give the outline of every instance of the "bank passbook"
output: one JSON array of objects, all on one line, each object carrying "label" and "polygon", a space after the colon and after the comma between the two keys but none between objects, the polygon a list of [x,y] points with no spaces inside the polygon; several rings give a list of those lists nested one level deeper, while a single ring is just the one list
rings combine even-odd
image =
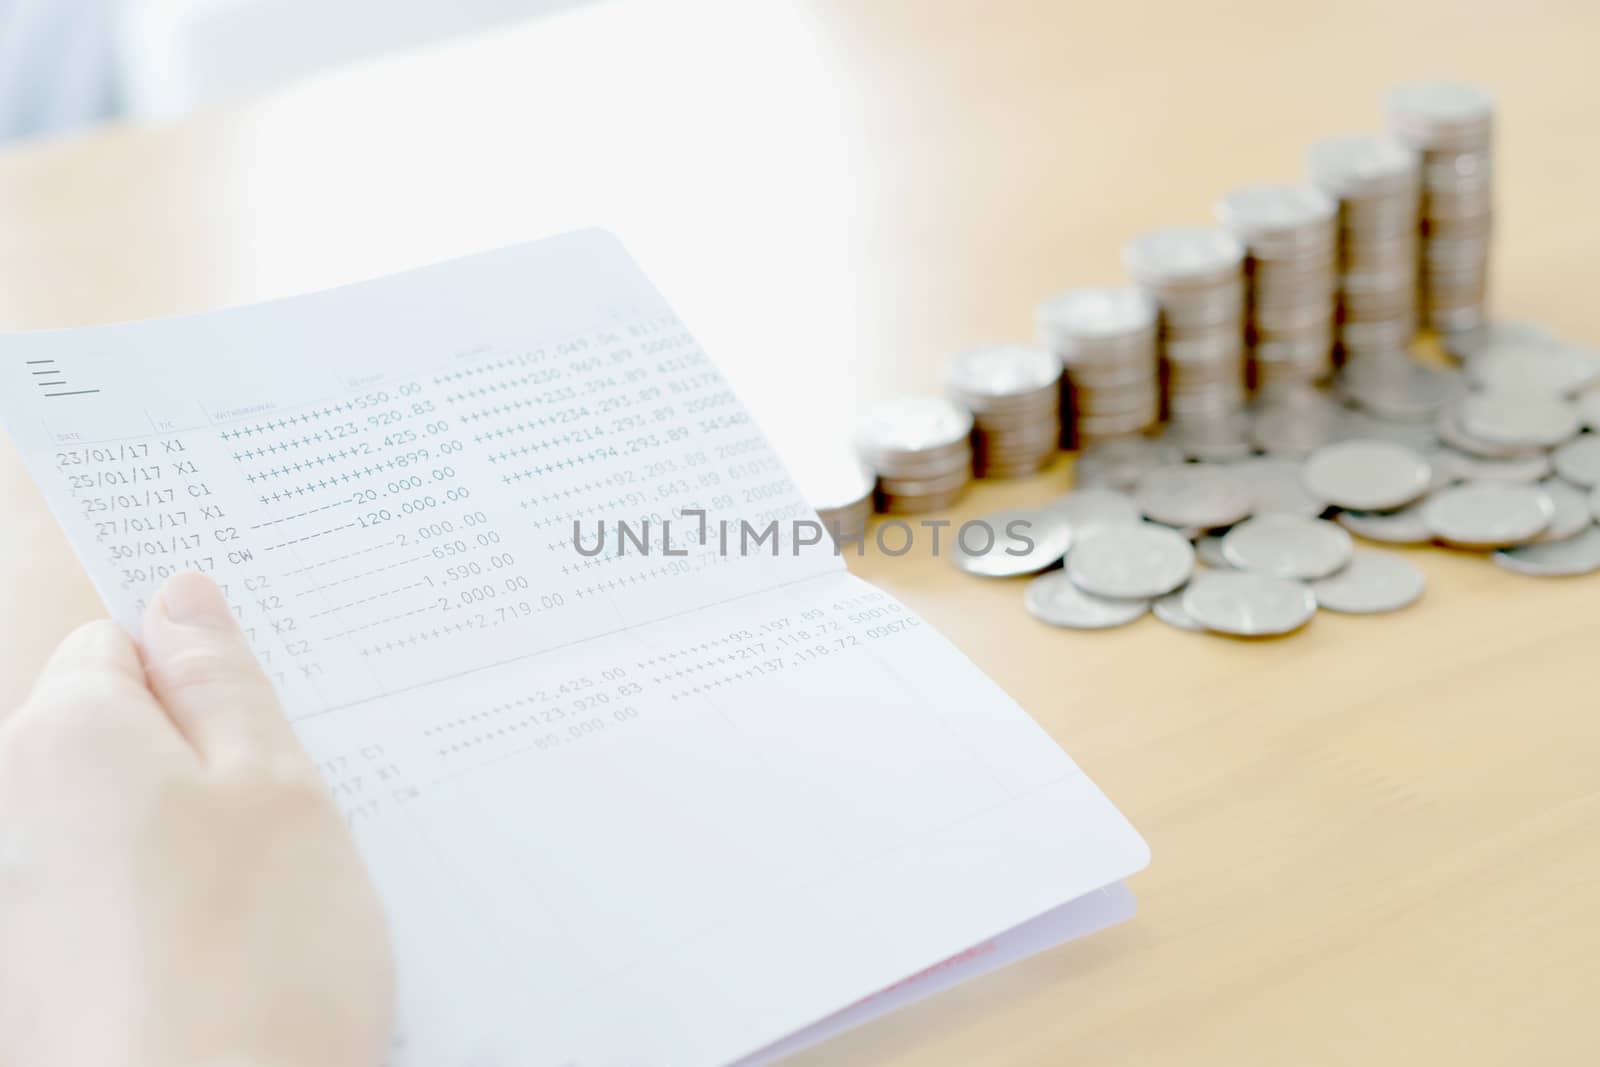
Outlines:
[{"label": "bank passbook", "polygon": [[389,915],[399,967],[399,1026],[391,1063],[405,1067],[764,1063],[950,983],[1128,917],[1133,901],[1121,881],[1148,862],[1143,839],[1056,743],[968,659],[896,599],[848,573],[761,431],[710,359],[612,235],[587,230],[294,299],[184,317],[0,337],[3,422],[115,618],[131,629],[163,579],[189,568],[221,584],[296,729],[348,818]]}]

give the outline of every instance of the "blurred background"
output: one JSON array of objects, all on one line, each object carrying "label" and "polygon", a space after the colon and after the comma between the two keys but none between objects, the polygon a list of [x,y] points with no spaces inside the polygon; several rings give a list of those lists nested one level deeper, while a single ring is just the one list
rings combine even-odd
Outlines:
[{"label": "blurred background", "polygon": [[0,150],[16,142],[67,133],[115,118],[146,121],[175,118],[209,104],[284,84],[297,78],[450,37],[489,30],[581,5],[587,0],[0,0]]}]

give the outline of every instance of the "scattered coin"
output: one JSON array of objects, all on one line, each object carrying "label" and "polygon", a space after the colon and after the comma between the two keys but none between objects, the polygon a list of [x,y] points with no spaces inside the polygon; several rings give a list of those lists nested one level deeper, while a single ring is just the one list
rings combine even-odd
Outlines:
[{"label": "scattered coin", "polygon": [[1536,538],[1537,542],[1562,540],[1576,535],[1593,522],[1589,504],[1589,497],[1586,492],[1560,479],[1547,479],[1537,484],[1551,499],[1554,510],[1551,522],[1545,531]]},{"label": "scattered coin", "polygon": [[1554,503],[1540,487],[1499,482],[1471,482],[1444,489],[1430,496],[1423,506],[1423,517],[1435,538],[1448,544],[1468,548],[1491,548],[1526,544],[1548,528],[1554,516]]},{"label": "scattered coin", "polygon": [[1467,375],[1472,384],[1483,390],[1533,392],[1553,396],[1573,396],[1600,382],[1600,360],[1591,353],[1570,347],[1558,348],[1541,344],[1500,345],[1482,353],[1467,364]]},{"label": "scattered coin", "polygon": [[1492,320],[1476,328],[1442,334],[1440,338],[1447,352],[1459,358],[1467,359],[1493,347],[1504,345],[1558,345],[1556,335],[1543,325],[1524,321]]},{"label": "scattered coin", "polygon": [[1100,527],[1133,525],[1141,521],[1140,513],[1131,496],[1119,490],[1095,487],[1074,488],[1049,505],[1049,509],[1064,518],[1076,537]]},{"label": "scattered coin", "polygon": [[1314,518],[1321,516],[1328,508],[1328,503],[1307,490],[1301,476],[1302,463],[1270,457],[1255,457],[1232,465],[1253,500],[1252,513],[1258,516],[1266,514],[1286,514]]},{"label": "scattered coin", "polygon": [[1084,487],[1094,486],[1128,490],[1132,490],[1144,473],[1157,467],[1181,461],[1183,455],[1171,445],[1146,437],[1126,437],[1090,443],[1084,447],[1076,459],[1073,470],[1075,484]]},{"label": "scattered coin", "polygon": [[1058,564],[1068,551],[1072,538],[1072,530],[1064,516],[1048,508],[1020,508],[990,513],[959,527],[951,553],[952,562],[959,569],[971,574],[987,577],[1015,577],[1037,573]]},{"label": "scattered coin", "polygon": [[1151,604],[1151,613],[1159,620],[1177,629],[1194,632],[1202,632],[1207,629],[1202,623],[1190,616],[1183,606],[1184,591],[1179,590],[1156,599]]},{"label": "scattered coin", "polygon": [[1357,439],[1328,445],[1312,454],[1306,462],[1303,477],[1308,491],[1334,505],[1360,511],[1383,511],[1399,508],[1417,499],[1428,491],[1433,476],[1427,460],[1414,449],[1384,441]]},{"label": "scattered coin", "polygon": [[1251,514],[1252,498],[1240,478],[1229,469],[1193,464],[1178,464],[1151,470],[1141,477],[1135,491],[1135,502],[1146,517],[1173,527],[1207,529],[1232,525]]},{"label": "scattered coin", "polygon": [[1350,561],[1353,550],[1349,533],[1336,524],[1319,519],[1280,514],[1269,514],[1247,520],[1234,527],[1221,541],[1222,554],[1237,570],[1303,580],[1323,578],[1341,569]]},{"label": "scattered coin", "polygon": [[1190,542],[1174,531],[1149,523],[1134,526],[1092,530],[1074,544],[1066,556],[1066,572],[1080,589],[1098,596],[1122,599],[1158,597],[1184,584],[1194,572],[1195,554]]},{"label": "scattered coin", "polygon": [[1371,614],[1397,611],[1415,602],[1423,594],[1426,583],[1422,571],[1398,553],[1369,549],[1356,550],[1348,565],[1336,573],[1311,583],[1310,587],[1319,607],[1336,612],[1354,614]]},{"label": "scattered coin", "polygon": [[1334,520],[1349,531],[1368,540],[1393,544],[1424,544],[1434,539],[1432,533],[1423,516],[1421,503],[1393,511],[1378,512],[1340,511]]},{"label": "scattered coin", "polygon": [[1086,592],[1073,583],[1064,571],[1052,571],[1029,581],[1024,593],[1024,606],[1036,619],[1054,626],[1076,629],[1103,629],[1131,623],[1146,614],[1150,607],[1149,599],[1117,599],[1101,597]]},{"label": "scattered coin", "polygon": [[1197,574],[1184,591],[1182,604],[1186,613],[1211,631],[1237,636],[1252,637],[1281,635],[1297,630],[1309,622],[1316,612],[1316,600],[1310,589],[1303,583],[1295,580],[1237,571],[1209,570]]},{"label": "scattered coin", "polygon": [[1492,458],[1473,455],[1451,449],[1453,461],[1459,481],[1496,481],[1527,484],[1536,483],[1547,477],[1552,471],[1551,457],[1542,451],[1527,455],[1505,458]]},{"label": "scattered coin", "polygon": [[1556,472],[1567,481],[1585,488],[1600,486],[1600,435],[1584,435],[1556,449],[1551,458]]},{"label": "scattered coin", "polygon": [[1497,565],[1520,574],[1543,577],[1560,577],[1584,575],[1600,570],[1600,526],[1590,526],[1579,534],[1564,540],[1523,545],[1499,550],[1490,556]]},{"label": "scattered coin", "polygon": [[1466,433],[1488,441],[1526,447],[1552,448],[1575,437],[1581,429],[1580,417],[1575,405],[1563,399],[1520,391],[1501,391],[1477,393],[1464,399],[1457,412],[1461,427]]}]

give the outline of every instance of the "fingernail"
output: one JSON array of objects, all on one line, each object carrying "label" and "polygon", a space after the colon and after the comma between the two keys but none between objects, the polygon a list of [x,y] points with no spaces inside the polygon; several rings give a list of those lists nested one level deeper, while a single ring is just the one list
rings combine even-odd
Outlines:
[{"label": "fingernail", "polygon": [[211,628],[226,628],[232,625],[230,610],[220,590],[211,580],[196,572],[184,572],[168,580],[160,594],[163,611],[167,618],[178,624]]}]

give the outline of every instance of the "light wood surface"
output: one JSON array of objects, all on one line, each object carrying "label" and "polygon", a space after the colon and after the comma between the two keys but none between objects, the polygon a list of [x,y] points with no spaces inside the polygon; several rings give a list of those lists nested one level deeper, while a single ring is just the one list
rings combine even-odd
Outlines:
[{"label": "light wood surface", "polygon": [[[1212,198],[1237,182],[1297,178],[1306,144],[1322,135],[1377,127],[1383,89],[1410,76],[1460,75],[1491,86],[1501,98],[1495,304],[1503,314],[1541,319],[1576,339],[1600,340],[1593,276],[1600,183],[1600,5],[1444,2],[1075,4],[1051,0],[745,0],[708,7],[611,7],[387,61],[164,129],[115,131],[0,158],[0,326],[53,327],[194,310],[320,288],[588,223],[617,229],[677,302],[786,449],[844,446],[843,428],[869,398],[936,386],[944,360],[965,344],[1030,336],[1033,302],[1066,285],[1118,280],[1120,243],[1142,227],[1206,220]],[[1419,550],[1430,592],[1414,611],[1374,620],[1325,615],[1290,641],[1239,643],[1175,632],[1152,620],[1102,635],[1046,631],[1022,613],[1019,586],[967,579],[933,558],[859,560],[854,567],[922,611],[1037,716],[1147,835],[1155,860],[1132,884],[1142,908],[1136,921],[981,979],[799,1056],[797,1064],[1591,1064],[1600,1060],[1600,717],[1595,704],[1600,578],[1542,583],[1502,573],[1478,558]],[[13,705],[55,640],[101,607],[8,445],[0,455],[1,706]],[[1066,463],[1036,480],[975,490],[955,517],[1058,493],[1068,482]]]}]

